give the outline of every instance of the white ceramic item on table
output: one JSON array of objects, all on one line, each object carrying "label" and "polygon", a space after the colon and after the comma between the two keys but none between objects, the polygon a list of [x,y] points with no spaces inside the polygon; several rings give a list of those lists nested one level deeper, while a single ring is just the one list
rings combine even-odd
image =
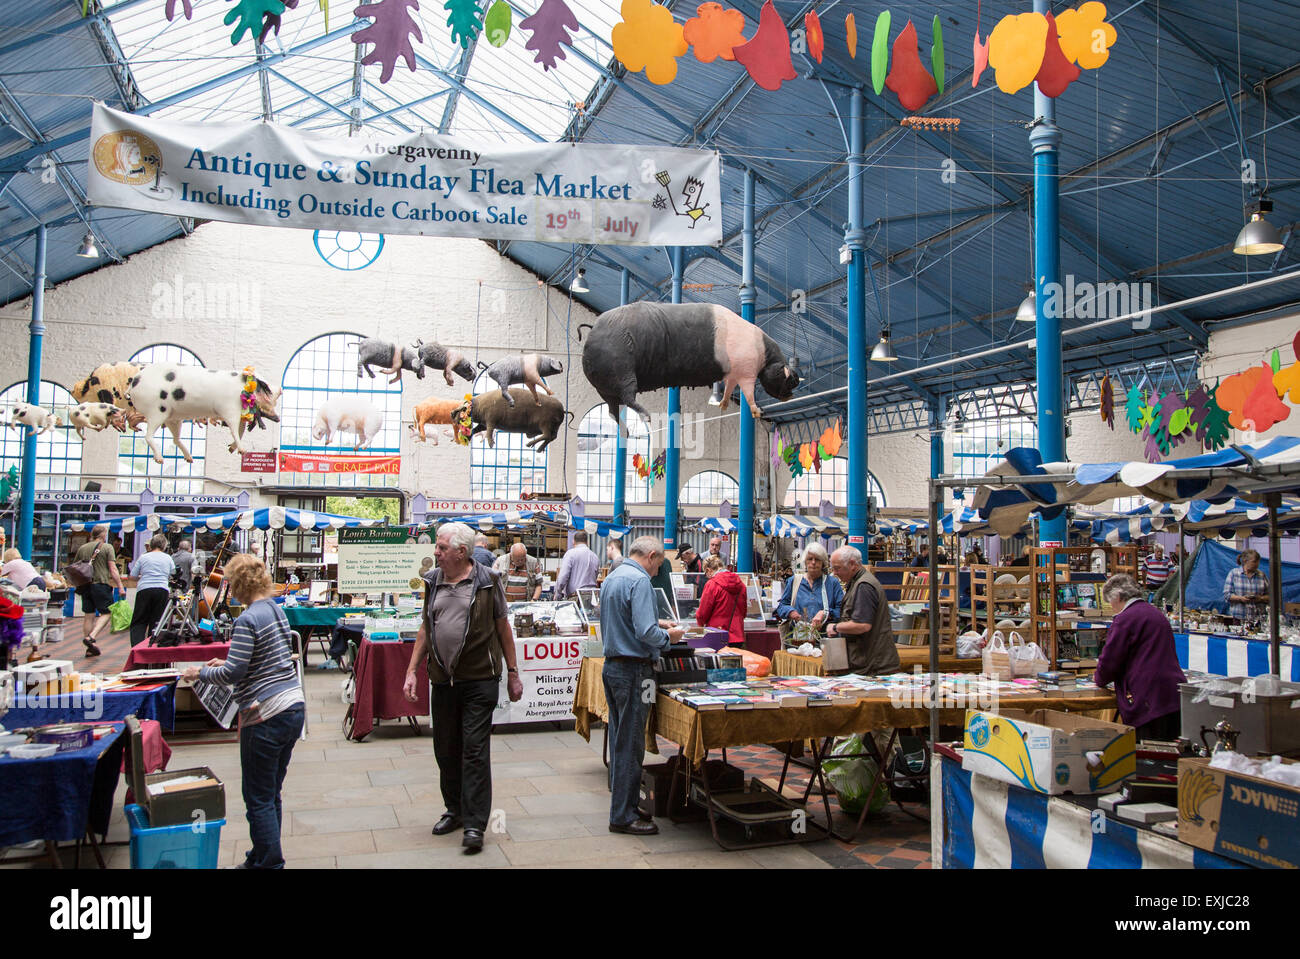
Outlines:
[{"label": "white ceramic item on table", "polygon": [[57,744],[49,743],[47,744],[23,744],[11,746],[8,751],[10,756],[20,759],[31,759],[46,758],[55,754],[59,748]]}]

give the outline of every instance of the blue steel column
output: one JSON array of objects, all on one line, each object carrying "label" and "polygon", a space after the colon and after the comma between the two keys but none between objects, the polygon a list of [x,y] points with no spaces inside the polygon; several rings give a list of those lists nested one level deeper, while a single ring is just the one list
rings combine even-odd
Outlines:
[{"label": "blue steel column", "polygon": [[[626,472],[627,444],[622,429],[616,429],[616,436],[613,523],[621,525],[625,525],[626,499]],[[630,293],[630,274],[624,268],[621,272],[620,295],[620,305],[627,305]],[[619,411],[629,425],[636,414],[624,407]]]},{"label": "blue steel column", "polygon": [[[680,439],[679,435],[681,414],[680,389],[673,388],[669,390],[668,405],[668,425],[665,464],[665,502],[664,541],[665,549],[676,548],[679,517],[679,453]],[[672,279],[672,303],[682,303],[683,265],[683,247],[671,247]]]},{"label": "blue steel column", "polygon": [[[738,571],[742,573],[753,572],[753,547],[755,480],[754,423],[747,401],[742,397],[740,404],[739,465],[739,496],[737,550],[736,562]],[[744,184],[743,228],[742,237],[742,282],[740,292],[740,314],[747,323],[755,322],[756,291],[754,276],[754,239],[755,177],[752,170],[746,170]]]},{"label": "blue steel column", "polygon": [[[1038,448],[1045,463],[1065,460],[1064,412],[1064,391],[1059,309],[1050,317],[1045,311],[1049,300],[1044,287],[1060,283],[1058,150],[1061,136],[1055,121],[1055,101],[1043,94],[1035,83],[1035,112],[1037,120],[1030,133],[1034,165],[1035,278]],[[1066,544],[1066,519],[1063,514],[1056,519],[1040,522],[1040,542],[1053,541]],[[1048,0],[1034,0],[1034,11],[1043,14],[1049,12]],[[1050,297],[1050,303],[1059,304],[1061,297]]]},{"label": "blue steel column", "polygon": [[[28,389],[27,402],[40,405],[40,393],[43,337],[45,330],[43,322],[43,304],[46,273],[46,227],[42,225],[37,228],[32,301],[32,314],[29,329]],[[36,471],[36,454],[38,437],[25,430],[23,440],[19,513],[15,545],[23,557],[32,560],[32,549]],[[58,556],[51,560],[57,565]]]},{"label": "blue steel column", "polygon": [[936,478],[944,474],[944,449],[943,434],[946,412],[946,401],[939,400],[930,406],[930,429],[931,433],[930,456],[930,478]]},{"label": "blue steel column", "polygon": [[848,488],[848,544],[865,548],[867,530],[868,448],[866,376],[868,360],[865,326],[864,256],[865,238],[863,200],[864,99],[861,89],[852,90],[850,125],[848,217],[844,240],[851,254],[847,275],[847,339],[848,381],[846,437],[849,463]]}]

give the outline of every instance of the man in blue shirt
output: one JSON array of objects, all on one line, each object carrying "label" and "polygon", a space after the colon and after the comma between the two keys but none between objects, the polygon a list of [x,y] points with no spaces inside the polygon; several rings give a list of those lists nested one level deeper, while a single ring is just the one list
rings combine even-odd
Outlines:
[{"label": "man in blue shirt", "polygon": [[645,741],[645,723],[656,694],[653,666],[661,651],[684,636],[684,630],[659,620],[650,577],[659,568],[664,556],[662,543],[647,535],[632,542],[629,556],[606,577],[600,590],[600,624],[605,660],[601,675],[608,707],[611,805],[609,831],[637,835],[657,834],[656,824],[639,820],[637,809]]},{"label": "man in blue shirt", "polygon": [[490,568],[494,566],[496,558],[488,547],[488,538],[482,532],[475,535],[475,544],[473,552],[473,560]]}]

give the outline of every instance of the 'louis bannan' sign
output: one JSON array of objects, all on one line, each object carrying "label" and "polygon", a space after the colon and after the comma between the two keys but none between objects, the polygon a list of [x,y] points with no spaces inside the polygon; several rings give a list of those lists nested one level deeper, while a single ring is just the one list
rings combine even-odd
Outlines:
[{"label": "'louis bannan' sign", "polygon": [[137,116],[94,105],[87,192],[95,205],[248,224],[375,233],[432,235],[488,239],[624,245],[717,245],[723,240],[718,153],[668,147],[554,143],[511,145],[422,133],[402,136],[361,135],[346,139],[304,133],[270,123],[187,123]]}]

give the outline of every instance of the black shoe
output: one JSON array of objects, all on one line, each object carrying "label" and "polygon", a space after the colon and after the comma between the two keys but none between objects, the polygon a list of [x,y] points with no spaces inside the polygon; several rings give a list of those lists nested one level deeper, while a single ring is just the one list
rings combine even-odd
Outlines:
[{"label": "black shoe", "polygon": [[642,810],[638,809],[637,812],[638,819],[643,822],[652,822],[654,816]]},{"label": "black shoe", "polygon": [[461,818],[448,812],[444,814],[432,828],[432,834],[438,836],[445,835],[455,831],[461,828],[463,824]]},{"label": "black shoe", "polygon": [[85,655],[88,657],[93,657],[101,655],[101,652],[93,640],[87,639],[83,639],[83,643],[86,649]]},{"label": "black shoe", "polygon": [[635,819],[632,823],[623,824],[609,823],[609,832],[616,833],[644,836],[659,834],[659,827],[652,821],[648,822]]},{"label": "black shoe", "polygon": [[484,844],[484,835],[481,830],[473,829],[465,829],[462,844],[467,854],[475,854],[482,851]]}]

